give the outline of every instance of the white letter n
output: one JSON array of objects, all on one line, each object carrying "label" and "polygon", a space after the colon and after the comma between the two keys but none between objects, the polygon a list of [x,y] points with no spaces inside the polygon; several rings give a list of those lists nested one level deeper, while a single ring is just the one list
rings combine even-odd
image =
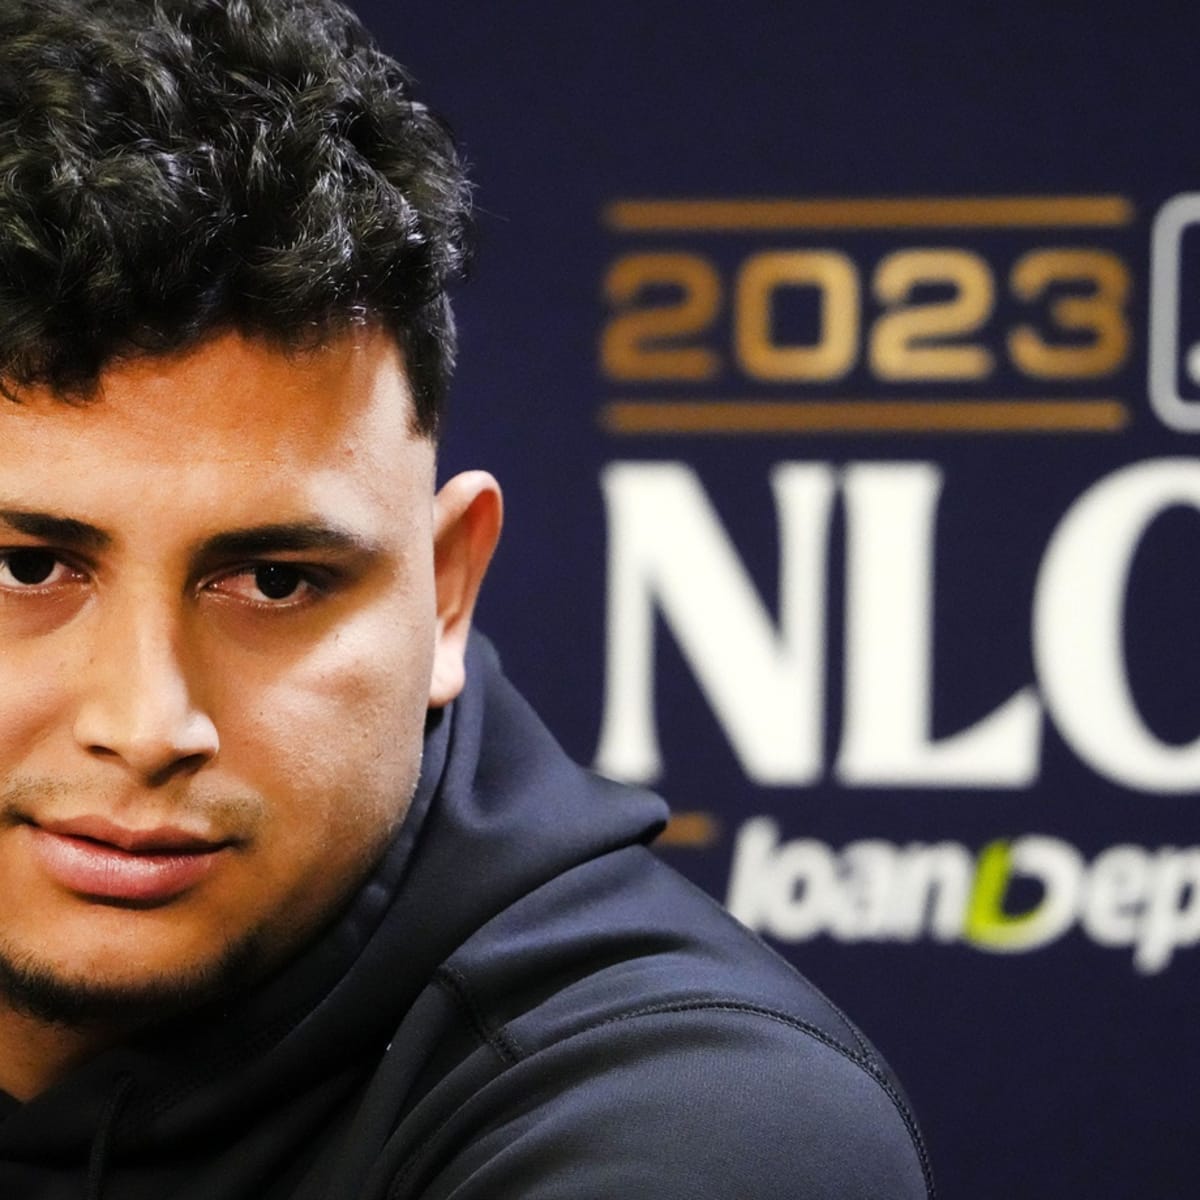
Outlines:
[{"label": "white letter n", "polygon": [[659,612],[692,670],[747,776],[762,785],[805,784],[815,780],[821,769],[828,526],[834,486],[833,473],[827,465],[784,463],[770,473],[778,517],[780,560],[777,628],[693,471],[679,462],[614,462],[601,473],[608,515],[608,601],[606,686],[596,769],[611,776],[648,783],[662,771],[654,708],[655,618]]}]

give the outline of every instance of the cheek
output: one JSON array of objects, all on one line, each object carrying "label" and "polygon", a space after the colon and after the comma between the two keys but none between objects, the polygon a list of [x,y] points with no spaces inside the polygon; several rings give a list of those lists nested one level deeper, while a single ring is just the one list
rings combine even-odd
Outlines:
[{"label": "cheek", "polygon": [[58,656],[22,654],[20,646],[7,645],[0,654],[0,753],[11,761],[12,757],[28,751],[49,738],[69,720],[72,698],[71,681],[77,676],[78,666]]},{"label": "cheek", "polygon": [[384,612],[345,622],[302,656],[280,663],[263,660],[214,672],[215,679],[227,679],[217,714],[224,768],[251,775],[268,795],[282,790],[320,821],[319,810],[332,803],[342,809],[349,799],[355,812],[382,819],[409,794],[419,763],[432,657],[432,632],[425,622]]}]

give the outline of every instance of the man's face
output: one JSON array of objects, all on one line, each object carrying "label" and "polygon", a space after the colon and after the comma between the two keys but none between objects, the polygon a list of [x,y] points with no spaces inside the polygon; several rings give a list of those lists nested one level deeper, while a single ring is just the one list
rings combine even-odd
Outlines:
[{"label": "man's face", "polygon": [[433,497],[434,449],[410,428],[411,403],[398,353],[389,338],[364,332],[292,358],[258,343],[224,335],[183,356],[122,364],[105,373],[99,398],[75,407],[36,389],[0,406],[0,956],[8,974],[40,979],[61,991],[138,1001],[199,989],[200,980],[249,955],[260,971],[309,937],[353,890],[404,815],[418,772],[426,708],[449,697],[435,682],[446,639],[435,586],[434,541],[444,520]]}]

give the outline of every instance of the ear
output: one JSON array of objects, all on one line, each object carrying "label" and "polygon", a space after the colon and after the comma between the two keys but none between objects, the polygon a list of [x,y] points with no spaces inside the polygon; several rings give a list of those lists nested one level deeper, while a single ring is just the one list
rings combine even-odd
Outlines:
[{"label": "ear", "polygon": [[436,637],[428,706],[436,708],[446,705],[460,693],[465,681],[464,657],[473,611],[481,584],[499,536],[502,520],[502,496],[496,480],[484,471],[470,471],[455,476],[443,485],[434,499],[434,563],[437,612]]}]

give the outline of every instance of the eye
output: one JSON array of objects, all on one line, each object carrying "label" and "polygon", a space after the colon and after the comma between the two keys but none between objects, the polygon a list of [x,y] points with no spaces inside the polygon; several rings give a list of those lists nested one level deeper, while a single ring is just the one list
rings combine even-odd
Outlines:
[{"label": "eye", "polygon": [[288,564],[270,563],[257,566],[253,572],[255,587],[270,600],[282,600],[291,597],[306,581],[302,573],[299,569]]},{"label": "eye", "polygon": [[263,562],[242,567],[216,579],[209,586],[217,593],[258,604],[284,606],[303,602],[320,589],[311,569],[287,562]]},{"label": "eye", "polygon": [[0,551],[0,587],[16,591],[54,585],[74,579],[78,573],[52,551],[38,547],[30,547]]}]

